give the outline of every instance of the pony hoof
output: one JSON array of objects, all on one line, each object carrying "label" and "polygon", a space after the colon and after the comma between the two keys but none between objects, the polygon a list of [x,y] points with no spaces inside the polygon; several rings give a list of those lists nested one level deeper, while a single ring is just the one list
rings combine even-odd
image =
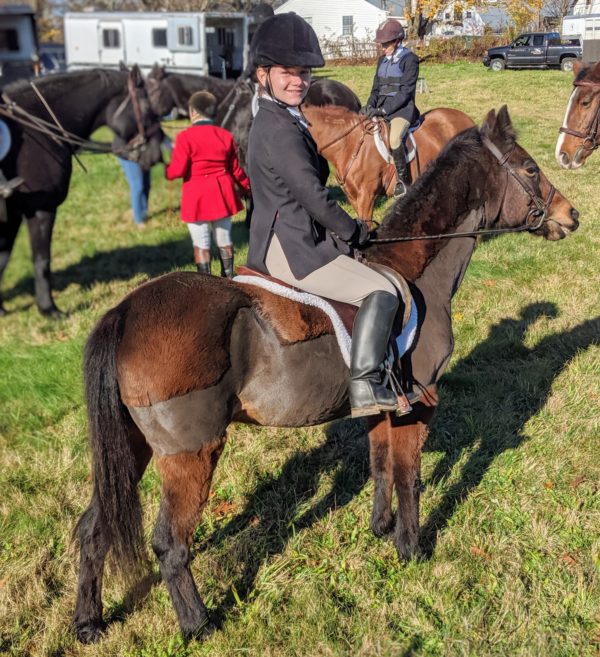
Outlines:
[{"label": "pony hoof", "polygon": [[378,538],[383,538],[388,535],[393,531],[394,527],[394,518],[391,514],[389,517],[384,517],[376,519],[372,519],[370,527],[373,534]]},{"label": "pony hoof", "polygon": [[206,638],[214,632],[215,632],[217,628],[215,624],[213,624],[209,617],[206,617],[206,621],[201,625],[190,630],[182,629],[182,633],[186,643],[192,640],[202,640]]},{"label": "pony hoof", "polygon": [[402,545],[396,545],[397,550],[398,558],[401,563],[406,563],[414,559],[418,559],[423,556],[419,545],[404,544]]},{"label": "pony hoof", "polygon": [[90,622],[90,623],[75,626],[75,633],[78,640],[84,644],[88,644],[97,643],[102,638],[105,628],[103,623]]},{"label": "pony hoof", "polygon": [[8,313],[2,304],[1,306],[0,304],[0,317],[4,317],[8,315]]}]

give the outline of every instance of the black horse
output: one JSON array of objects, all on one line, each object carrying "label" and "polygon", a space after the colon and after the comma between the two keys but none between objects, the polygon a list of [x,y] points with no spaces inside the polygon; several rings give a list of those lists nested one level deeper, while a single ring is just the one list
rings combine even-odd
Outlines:
[{"label": "black horse", "polygon": [[[116,135],[111,150],[123,157],[137,160],[146,170],[160,160],[162,135],[158,118],[151,110],[141,74],[136,66],[130,73],[97,69],[52,76],[32,82],[21,81],[5,87],[3,98],[6,104],[0,106],[5,121],[9,124],[12,140],[10,151],[2,162],[2,168],[7,180],[21,176],[25,181],[7,201],[7,220],[0,222],[0,283],[8,262],[20,224],[26,218],[30,238],[34,271],[36,304],[42,314],[57,317],[62,315],[52,297],[50,265],[52,232],[57,209],[66,198],[72,171],[72,155],[99,126],[108,125]],[[0,294],[0,316],[6,314]]]},{"label": "black horse", "polygon": [[[162,117],[176,109],[181,115],[187,116],[189,99],[194,92],[205,90],[214,94],[218,102],[215,122],[232,133],[238,148],[238,155],[241,165],[245,166],[249,132],[253,117],[252,102],[255,92],[254,84],[247,78],[241,77],[234,81],[218,79],[210,76],[202,76],[166,72],[163,67],[155,65],[149,75],[147,82],[150,100],[154,111]],[[361,106],[360,100],[350,88],[337,81],[324,78],[314,80],[305,99],[305,104],[319,106],[332,104],[343,106],[357,113]]]}]

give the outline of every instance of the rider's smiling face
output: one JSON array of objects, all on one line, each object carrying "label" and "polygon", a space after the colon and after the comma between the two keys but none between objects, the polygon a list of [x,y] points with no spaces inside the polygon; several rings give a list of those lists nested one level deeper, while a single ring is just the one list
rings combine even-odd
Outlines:
[{"label": "rider's smiling face", "polygon": [[263,87],[268,88],[267,81],[275,98],[291,106],[297,106],[302,102],[308,90],[310,84],[311,74],[310,68],[304,67],[285,67],[276,65],[267,69],[260,66],[257,70],[257,75],[259,82]]}]

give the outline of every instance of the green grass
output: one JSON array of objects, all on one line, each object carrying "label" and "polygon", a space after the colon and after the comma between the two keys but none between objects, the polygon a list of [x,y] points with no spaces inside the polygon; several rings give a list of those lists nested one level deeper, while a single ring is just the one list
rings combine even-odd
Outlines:
[{"label": "green grass", "polygon": [[[129,206],[126,184],[116,159],[84,155],[89,176],[76,168],[68,200],[60,210],[52,246],[57,303],[69,316],[58,323],[40,318],[32,304],[32,271],[27,234],[22,230],[2,287],[10,313],[0,324],[0,655],[161,657],[254,655],[259,656],[529,656],[597,656],[600,648],[599,423],[600,336],[598,154],[581,171],[561,172],[554,161],[553,148],[570,89],[571,76],[556,71],[491,73],[478,64],[421,67],[432,93],[417,96],[421,110],[443,105],[459,108],[480,122],[490,109],[507,102],[522,143],[581,213],[581,230],[558,244],[521,235],[489,240],[479,246],[452,308],[457,347],[441,387],[441,404],[423,455],[422,529],[430,558],[400,565],[391,542],[375,539],[368,530],[372,496],[364,425],[354,421],[291,431],[234,426],[215,478],[211,500],[195,535],[193,571],[201,592],[221,628],[206,640],[183,645],[168,595],[155,573],[132,592],[120,580],[106,576],[105,615],[114,621],[102,643],[87,648],[76,643],[69,627],[75,599],[77,556],[70,535],[91,494],[80,367],[83,343],[100,315],[145,278],[178,268],[192,268],[189,238],[177,215],[179,186],[165,183],[161,166],[154,169],[149,228],[139,232],[123,214]],[[149,538],[159,505],[159,479],[151,465],[141,484],[146,534]],[[363,100],[368,96],[372,68],[331,68],[324,72],[352,86]],[[235,226],[238,262],[245,258],[247,237],[240,221]]]}]

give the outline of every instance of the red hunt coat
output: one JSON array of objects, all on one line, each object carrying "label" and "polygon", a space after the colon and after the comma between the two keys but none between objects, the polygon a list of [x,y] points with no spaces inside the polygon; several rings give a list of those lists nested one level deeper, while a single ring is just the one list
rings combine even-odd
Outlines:
[{"label": "red hunt coat", "polygon": [[181,205],[181,218],[183,222],[213,221],[234,215],[243,208],[236,184],[248,194],[250,190],[249,179],[239,163],[232,134],[224,129],[207,122],[198,122],[178,134],[171,161],[167,167],[165,173],[168,180],[183,177]]}]

